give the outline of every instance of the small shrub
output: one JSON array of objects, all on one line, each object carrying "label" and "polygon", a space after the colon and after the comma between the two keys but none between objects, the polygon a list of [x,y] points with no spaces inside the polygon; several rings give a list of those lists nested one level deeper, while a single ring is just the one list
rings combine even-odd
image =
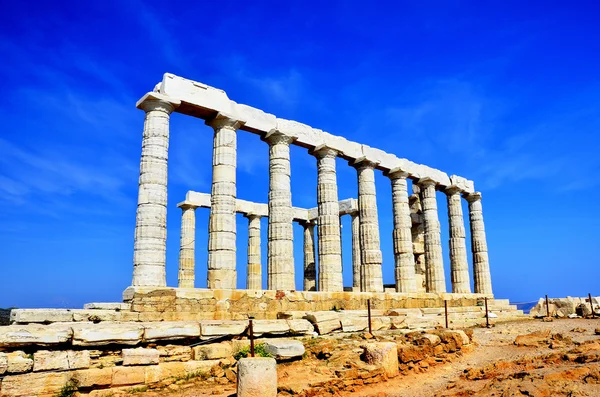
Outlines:
[{"label": "small shrub", "polygon": [[67,382],[56,396],[57,397],[72,397],[78,389],[78,382],[74,379],[72,379]]},{"label": "small shrub", "polygon": [[210,376],[209,372],[201,371],[197,371],[195,372],[191,372],[184,375],[180,377],[173,378],[177,381],[186,381],[197,378],[200,378],[201,380],[205,380],[209,378]]},{"label": "small shrub", "polygon": [[[262,357],[272,357],[272,355],[266,351],[265,345],[262,343],[255,345],[254,349],[255,355],[255,356]],[[250,348],[249,346],[241,349],[237,352],[234,355],[234,357],[237,361],[241,358],[245,358],[250,356]]]}]

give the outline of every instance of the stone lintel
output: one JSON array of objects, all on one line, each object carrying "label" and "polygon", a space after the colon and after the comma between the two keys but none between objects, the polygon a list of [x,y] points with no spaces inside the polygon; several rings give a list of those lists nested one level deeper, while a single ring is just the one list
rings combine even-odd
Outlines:
[{"label": "stone lintel", "polygon": [[155,92],[148,92],[140,99],[136,103],[136,108],[144,110],[149,103],[159,101],[170,103],[173,108],[172,110],[178,107],[181,103],[181,101],[175,98],[173,98],[163,94]]}]

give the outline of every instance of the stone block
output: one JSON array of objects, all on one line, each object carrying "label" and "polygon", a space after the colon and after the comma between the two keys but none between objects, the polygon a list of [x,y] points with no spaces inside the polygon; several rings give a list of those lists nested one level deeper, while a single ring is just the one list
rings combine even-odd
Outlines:
[{"label": "stone block", "polygon": [[291,334],[302,335],[310,334],[314,332],[314,327],[308,320],[302,319],[293,319],[289,320],[286,320],[288,324]]},{"label": "stone block", "polygon": [[203,338],[207,337],[211,337],[229,335],[239,335],[244,333],[248,325],[248,321],[222,320],[205,320],[200,322],[200,333]]},{"label": "stone block", "polygon": [[65,343],[71,340],[73,332],[69,325],[52,325],[48,326],[34,325],[10,325],[0,327],[0,348],[15,347],[29,345],[34,345],[47,346]]},{"label": "stone block", "polygon": [[222,342],[220,343],[215,343],[203,345],[195,346],[192,348],[193,354],[193,360],[208,360],[226,358],[232,356],[233,352],[233,348],[230,342]]},{"label": "stone block", "polygon": [[276,397],[277,393],[277,376],[276,363],[275,359],[271,358],[253,357],[255,358],[243,358],[239,360],[238,365],[237,392],[237,397]]},{"label": "stone block", "polygon": [[159,352],[157,349],[145,348],[141,348],[127,349],[123,349],[122,352],[123,366],[144,365],[159,364]]},{"label": "stone block", "polygon": [[95,323],[105,321],[111,322],[120,321],[121,317],[121,313],[117,311],[113,310],[102,310],[98,309],[92,310],[79,310],[72,310],[73,321],[78,322],[91,322]]},{"label": "stone block", "polygon": [[162,322],[158,323],[144,323],[144,336],[143,338],[145,342],[165,340],[172,340],[188,338],[196,338],[200,336],[200,325],[196,322]]},{"label": "stone block", "polygon": [[127,367],[117,366],[112,368],[112,386],[119,386],[134,385],[143,384],[145,381],[145,367]]},{"label": "stone block", "polygon": [[69,371],[63,372],[35,372],[26,374],[10,376],[5,376],[2,381],[1,386],[0,396],[5,397],[55,397],[67,383],[71,379],[72,375]]},{"label": "stone block", "polygon": [[360,317],[356,317],[344,316],[341,318],[342,332],[360,332],[368,329],[368,318]]},{"label": "stone block", "polygon": [[113,344],[130,345],[136,345],[141,341],[145,328],[141,325],[133,323],[109,323],[91,324],[79,324],[73,325],[73,345],[78,346],[93,346]]},{"label": "stone block", "polygon": [[179,378],[190,374],[209,373],[212,368],[219,365],[220,360],[208,360],[204,361],[172,362],[155,365],[145,367],[145,384],[151,384],[159,382],[169,378]]},{"label": "stone block", "polygon": [[382,368],[388,377],[394,377],[399,374],[397,345],[392,342],[378,342],[374,343],[368,343],[363,346],[364,352],[362,356],[366,363],[371,365],[375,365]]},{"label": "stone block", "polygon": [[7,353],[7,373],[22,373],[31,371],[33,367],[33,359],[22,351],[16,351]]},{"label": "stone block", "polygon": [[165,346],[158,346],[157,349],[159,352],[159,356],[161,361],[169,362],[172,361],[188,361],[192,359],[192,348],[188,346],[170,345]]},{"label": "stone block", "polygon": [[430,345],[432,346],[436,346],[440,344],[441,343],[441,339],[438,335],[430,334],[423,334],[422,337],[422,339],[427,340]]},{"label": "stone block", "polygon": [[306,352],[304,346],[301,341],[295,340],[284,340],[280,339],[278,340],[271,340],[264,343],[265,350],[275,358],[278,359],[288,359],[300,357]]},{"label": "stone block", "polygon": [[131,303],[113,302],[95,302],[93,303],[88,303],[84,305],[84,309],[89,310],[110,310],[121,311],[130,310],[131,306]]},{"label": "stone block", "polygon": [[45,324],[57,322],[69,322],[73,321],[73,312],[69,309],[13,309],[11,311],[10,318],[11,322],[23,324],[32,323],[41,323]]},{"label": "stone block", "polygon": [[36,352],[35,352],[33,356],[34,360],[33,369],[34,372],[42,371],[59,370],[65,370],[69,369],[69,364],[67,351],[53,351],[41,350]]},{"label": "stone block", "polygon": [[90,352],[86,350],[78,351],[73,351],[69,350],[71,351],[67,351],[67,356],[69,365],[69,369],[82,369],[89,368],[91,364]]},{"label": "stone block", "polygon": [[308,312],[305,314],[305,318],[314,324],[315,323],[335,320],[339,320],[340,316],[338,312],[332,311],[320,311],[318,312]]},{"label": "stone block", "polygon": [[86,388],[90,388],[100,386],[106,386],[111,384],[112,382],[113,369],[109,367],[105,368],[96,368],[74,371],[73,373],[73,377],[78,383],[80,387]]},{"label": "stone block", "polygon": [[2,375],[7,371],[8,365],[8,359],[6,354],[1,352],[0,353],[0,375]]},{"label": "stone block", "polygon": [[285,320],[253,320],[253,329],[254,335],[259,336],[265,334],[278,335],[282,335],[286,334],[290,332],[290,328],[288,322]]}]

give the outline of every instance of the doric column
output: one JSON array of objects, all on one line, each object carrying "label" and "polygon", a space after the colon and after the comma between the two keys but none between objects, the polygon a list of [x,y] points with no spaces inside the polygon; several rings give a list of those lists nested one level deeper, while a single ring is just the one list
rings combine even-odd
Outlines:
[{"label": "doric column", "polygon": [[361,260],[362,267],[361,272],[361,290],[367,292],[383,292],[382,267],[382,256],[380,246],[380,236],[379,232],[374,171],[375,163],[369,161],[363,158],[355,161],[352,165],[357,169],[358,179],[358,195],[360,224],[359,228],[360,232]]},{"label": "doric column", "polygon": [[293,244],[293,223],[291,196],[290,144],[293,138],[275,131],[268,134],[264,139],[269,145],[269,185],[268,208],[269,212],[268,223],[268,290],[295,290]]},{"label": "doric column", "polygon": [[415,266],[413,248],[411,227],[412,227],[408,195],[407,180],[408,173],[400,170],[392,170],[386,175],[391,179],[394,225],[393,238],[395,261],[395,270],[396,292],[416,292]]},{"label": "doric column", "polygon": [[360,235],[360,219],[357,211],[351,214],[352,224],[352,258],[353,280],[353,291],[360,291],[361,287],[361,258]]},{"label": "doric column", "polygon": [[304,229],[304,274],[303,291],[317,291],[316,276],[316,263],[315,250],[314,233],[315,223],[311,221],[300,222]]},{"label": "doric column", "polygon": [[134,243],[134,265],[132,286],[166,286],[166,218],[169,130],[170,114],[181,102],[172,100],[165,96],[155,92],[147,94],[137,103],[137,107],[146,112],[144,124],[138,193],[138,199]]},{"label": "doric column", "polygon": [[195,214],[196,206],[184,204],[180,206],[182,210],[182,215],[180,239],[179,264],[178,279],[178,288],[194,288],[195,284]]},{"label": "doric column", "polygon": [[236,162],[237,152],[236,141],[237,129],[244,123],[219,113],[215,118],[205,123],[214,129],[211,201],[209,224],[208,259],[208,280],[207,284],[209,289],[236,289]]},{"label": "doric column", "polygon": [[318,241],[319,275],[318,279],[319,291],[343,291],[342,268],[340,230],[339,207],[337,188],[336,167],[336,157],[338,152],[330,148],[321,146],[316,148],[312,153],[317,158],[318,182],[317,192],[318,212],[317,224],[318,232]]},{"label": "doric column", "polygon": [[261,255],[260,216],[252,214],[248,214],[244,215],[248,218],[248,241],[247,264],[247,289],[258,290],[262,289]]},{"label": "doric column", "polygon": [[436,182],[429,178],[422,178],[417,182],[421,188],[422,205],[425,234],[425,249],[426,271],[426,288],[427,292],[446,292],[442,252],[441,242],[440,227],[437,210],[436,191],[435,187]]},{"label": "doric column", "polygon": [[469,277],[466,244],[466,238],[460,192],[461,190],[455,186],[450,186],[444,190],[447,196],[449,225],[449,246],[450,250],[452,293],[471,293]]},{"label": "doric column", "polygon": [[492,290],[491,279],[487,246],[485,230],[482,212],[481,193],[476,192],[464,196],[469,204],[469,211],[471,235],[471,245],[473,256],[473,265],[474,285],[475,293],[488,294],[492,294]]}]

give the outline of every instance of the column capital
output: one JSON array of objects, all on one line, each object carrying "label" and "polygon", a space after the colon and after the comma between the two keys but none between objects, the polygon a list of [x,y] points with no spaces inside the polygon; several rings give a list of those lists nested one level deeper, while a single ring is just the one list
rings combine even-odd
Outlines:
[{"label": "column capital", "polygon": [[388,177],[392,180],[401,179],[406,179],[411,174],[406,171],[405,171],[398,167],[391,169],[388,171],[384,172],[384,175]]},{"label": "column capital", "polygon": [[315,227],[317,224],[316,218],[312,220],[299,220],[297,223],[305,228]]},{"label": "column capital", "polygon": [[429,177],[425,177],[417,180],[417,185],[420,185],[418,186],[423,187],[436,186],[438,183]]},{"label": "column capital", "polygon": [[263,217],[262,215],[251,213],[244,213],[243,216],[248,219],[251,220],[258,218],[259,219]]},{"label": "column capital", "polygon": [[378,162],[369,160],[364,156],[356,159],[350,160],[349,163],[350,165],[358,170],[368,168],[373,169],[380,163]]},{"label": "column capital", "polygon": [[181,103],[181,101],[156,92],[149,92],[142,97],[136,104],[136,108],[143,110],[147,113],[154,110],[161,111],[167,114],[171,114]]},{"label": "column capital", "polygon": [[288,145],[292,143],[296,138],[285,134],[276,129],[273,129],[265,134],[261,139],[271,145],[279,144],[283,143]]},{"label": "column capital", "polygon": [[232,116],[225,113],[219,112],[213,117],[205,121],[205,124],[211,127],[216,130],[220,129],[225,128],[233,130],[237,130],[246,123],[244,120],[240,120]]},{"label": "column capital", "polygon": [[471,193],[467,193],[463,194],[463,197],[469,202],[473,202],[480,201],[482,196],[481,193],[482,192],[475,192]]},{"label": "column capital", "polygon": [[309,151],[309,154],[313,155],[317,158],[319,159],[324,158],[335,158],[339,155],[339,151],[333,148],[326,145],[319,145]]},{"label": "column capital", "polygon": [[462,193],[463,190],[457,186],[453,185],[446,187],[443,191],[449,196],[451,196]]},{"label": "column capital", "polygon": [[186,203],[185,201],[178,204],[177,203],[177,207],[182,209],[183,210],[190,209],[194,209],[194,210],[198,208],[198,206],[194,204],[187,202]]}]

